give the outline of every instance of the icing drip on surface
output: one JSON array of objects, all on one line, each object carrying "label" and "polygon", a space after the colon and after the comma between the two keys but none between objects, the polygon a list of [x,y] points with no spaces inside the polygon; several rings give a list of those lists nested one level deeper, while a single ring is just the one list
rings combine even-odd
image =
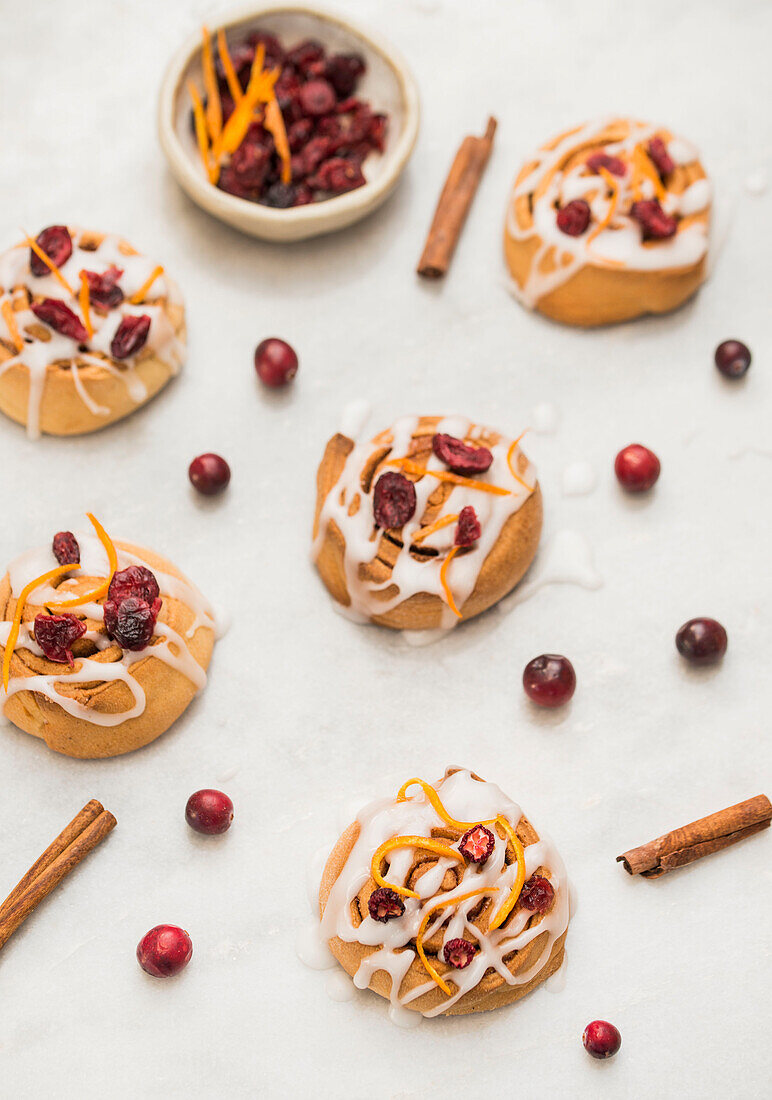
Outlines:
[{"label": "icing drip on surface", "polygon": [[[184,637],[159,618],[156,624],[153,644],[138,651],[122,650],[120,660],[100,662],[91,657],[77,657],[73,667],[61,664],[54,673],[10,677],[7,695],[0,691],[0,700],[22,691],[33,691],[44,696],[72,716],[95,725],[108,726],[118,725],[143,713],[146,703],[144,690],[131,671],[135,664],[152,657],[181,673],[199,690],[206,684],[206,675],[186,643],[201,626],[218,633],[213,611],[200,592],[189,582],[162,572],[138,556],[116,547],[119,571],[130,565],[142,565],[154,572],[162,596],[178,600],[192,610],[194,619]],[[113,714],[99,712],[58,691],[56,686],[84,683],[106,683],[122,681],[131,693],[132,705],[126,710]],[[14,561],[8,568],[12,596],[18,597],[23,588],[51,566],[51,550],[49,546],[29,551]],[[73,567],[73,575],[106,577],[110,573],[105,548],[93,534],[77,532],[81,555],[80,567]],[[58,589],[44,583],[31,593],[28,602],[39,606],[60,601],[67,591],[67,581]],[[15,649],[27,650],[37,657],[45,656],[33,636],[34,623],[26,622],[21,625]],[[84,636],[101,652],[115,645],[103,631],[88,630]],[[104,622],[103,606],[98,603],[83,603],[77,609],[93,621]],[[0,643],[7,644],[12,624],[0,621]]]},{"label": "icing drip on surface", "polygon": [[562,491],[564,496],[586,495],[592,492],[597,484],[597,475],[591,464],[582,460],[578,460],[565,467],[562,476]]},{"label": "icing drip on surface", "polygon": [[573,584],[589,590],[597,590],[603,585],[603,579],[595,567],[592,549],[584,536],[577,532],[564,530],[557,533],[538,556],[525,582],[499,605],[505,611],[508,605],[523,603],[544,587],[556,584]]},{"label": "icing drip on surface", "polygon": [[559,412],[556,406],[547,402],[542,402],[533,409],[531,416],[531,423],[533,431],[539,434],[554,434],[557,429],[559,421]]},{"label": "icing drip on surface", "polygon": [[[352,917],[352,903],[370,878],[372,856],[383,843],[396,836],[431,836],[431,828],[443,828],[447,824],[423,792],[404,801],[382,800],[370,804],[357,815],[360,833],[330,893],[320,927],[324,940],[335,938],[376,948],[362,959],[353,981],[359,989],[367,989],[375,972],[384,970],[391,978],[390,1017],[401,1023],[406,1006],[437,987],[427,972],[427,981],[403,993],[402,982],[417,954],[414,942],[427,910],[434,909],[440,898],[445,905],[429,918],[426,939],[442,930],[443,944],[456,937],[471,938],[480,945],[468,967],[443,974],[452,991],[439,1005],[422,1013],[426,1016],[440,1015],[478,985],[491,967],[509,985],[525,984],[539,974],[550,957],[556,939],[566,930],[569,918],[568,883],[562,861],[551,843],[545,838],[524,847],[526,880],[538,870],[548,876],[555,892],[552,908],[539,919],[522,906],[504,926],[482,933],[469,916],[486,892],[491,899],[504,899],[511,890],[518,867],[505,861],[507,842],[494,831],[495,848],[484,864],[455,864],[460,881],[450,890],[438,894],[444,874],[453,861],[443,857],[417,881],[418,898],[404,898],[405,913],[383,924],[368,915],[356,926]],[[468,770],[460,770],[447,777],[440,788],[442,803],[453,818],[463,821],[489,821],[501,815],[515,828],[523,811],[494,784],[475,780]],[[512,974],[504,958],[521,949],[546,931],[546,943],[538,959],[525,973]],[[404,886],[413,865],[414,849],[401,847],[389,852],[388,882]],[[476,896],[453,902],[471,891],[481,891]]]}]

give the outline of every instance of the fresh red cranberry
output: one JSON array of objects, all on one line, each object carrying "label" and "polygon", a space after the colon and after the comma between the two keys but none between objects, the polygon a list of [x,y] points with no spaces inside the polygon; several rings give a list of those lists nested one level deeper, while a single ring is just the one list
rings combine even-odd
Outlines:
[{"label": "fresh red cranberry", "polygon": [[133,597],[139,598],[152,605],[160,597],[160,591],[157,580],[151,570],[143,566],[131,565],[125,569],[114,573],[108,589],[108,599],[116,603],[120,603],[124,600]]},{"label": "fresh red cranberry", "polygon": [[468,505],[463,508],[459,514],[454,541],[454,545],[461,547],[467,547],[472,545],[481,537],[481,526],[473,506]]},{"label": "fresh red cranberry", "polygon": [[675,164],[669,153],[667,146],[661,137],[653,137],[649,143],[647,150],[649,157],[654,164],[660,176],[663,180],[675,170]]},{"label": "fresh red cranberry", "polygon": [[592,154],[587,158],[586,163],[592,172],[598,173],[601,167],[611,174],[621,178],[625,176],[627,171],[625,163],[621,158],[599,151]]},{"label": "fresh red cranberry", "polygon": [[80,319],[64,302],[58,299],[46,298],[39,302],[32,302],[30,309],[36,316],[57,332],[80,343],[85,343],[88,339],[88,333]]},{"label": "fresh red cranberry", "polygon": [[212,453],[207,453],[199,456],[190,463],[188,473],[190,482],[197,491],[204,495],[214,495],[224,490],[230,481],[231,473],[228,463],[219,455]]},{"label": "fresh red cranberry", "polygon": [[689,620],[681,626],[676,635],[676,644],[679,654],[691,663],[701,665],[714,664],[721,660],[726,653],[728,642],[727,632],[719,622],[711,618],[700,617]]},{"label": "fresh red cranberry", "polygon": [[432,442],[432,448],[436,456],[454,473],[464,476],[469,476],[487,471],[491,466],[493,459],[492,453],[488,448],[472,446],[457,438],[443,433],[434,434]]},{"label": "fresh red cranberry", "polygon": [[633,218],[638,221],[642,228],[644,241],[666,239],[672,237],[677,231],[678,219],[665,213],[657,199],[634,202],[630,211]]},{"label": "fresh red cranberry", "polygon": [[53,662],[73,665],[72,644],[86,633],[86,623],[71,613],[59,615],[37,614],[34,623],[34,637],[46,657]]},{"label": "fresh red cranberry", "polygon": [[296,187],[293,183],[286,184],[280,181],[276,181],[269,186],[267,190],[263,193],[259,200],[261,204],[274,208],[281,209],[285,209],[293,206],[296,195]]},{"label": "fresh red cranberry", "polygon": [[565,234],[577,237],[582,235],[588,227],[591,219],[591,209],[588,203],[582,199],[575,199],[559,209],[557,215],[557,227]]},{"label": "fresh red cranberry", "polygon": [[455,969],[465,969],[472,961],[475,955],[475,949],[472,943],[462,938],[455,938],[446,942],[443,947],[443,954],[446,962]]},{"label": "fresh red cranberry", "polygon": [[[45,228],[36,239],[36,243],[39,247],[49,258],[56,267],[60,268],[72,256],[72,239],[67,227],[63,225],[55,225]],[[32,274],[37,277],[45,276],[50,274],[50,269],[34,251],[30,249],[30,266]]]},{"label": "fresh red cranberry", "polygon": [[257,374],[262,383],[272,388],[279,388],[289,383],[296,376],[299,366],[298,357],[294,349],[285,341],[279,338],[272,337],[261,341],[254,352],[254,363]]},{"label": "fresh red cranberry", "polygon": [[111,354],[115,359],[123,360],[137,354],[146,343],[152,320],[148,314],[140,315],[127,315],[123,317],[111,342]]},{"label": "fresh red cranberry", "polygon": [[109,637],[115,640],[123,650],[140,651],[148,645],[153,635],[161,603],[159,599],[152,604],[138,597],[131,596],[118,603],[108,599],[103,606],[105,628]]},{"label": "fresh red cranberry", "polygon": [[317,117],[328,114],[335,109],[337,101],[334,88],[326,79],[316,79],[310,81],[302,86],[298,94],[298,102],[301,110],[308,116]]},{"label": "fresh red cranberry", "polygon": [[318,171],[308,179],[309,185],[316,190],[327,191],[335,195],[343,194],[363,186],[366,182],[359,163],[354,160],[344,157],[333,157],[320,165]]},{"label": "fresh red cranberry", "polygon": [[616,457],[614,467],[616,476],[621,486],[628,492],[642,492],[651,489],[659,477],[661,468],[659,460],[653,452],[641,444],[630,444],[619,451]]},{"label": "fresh red cranberry", "polygon": [[494,851],[495,841],[493,833],[485,826],[477,824],[464,833],[459,842],[459,851],[466,859],[473,863],[484,864]]},{"label": "fresh red cranberry", "polygon": [[621,1035],[617,1028],[608,1022],[600,1020],[596,1020],[586,1026],[583,1035],[583,1044],[588,1053],[596,1059],[605,1059],[611,1057],[617,1053],[621,1045]]},{"label": "fresh red cranberry", "polygon": [[52,545],[53,553],[56,559],[60,565],[80,563],[80,551],[78,542],[73,533],[69,531],[62,531],[55,534]]},{"label": "fresh red cranberry", "polygon": [[124,271],[112,264],[103,274],[85,270],[81,274],[85,276],[89,290],[89,299],[91,304],[109,310],[117,307],[124,300],[124,292],[117,284]]},{"label": "fresh red cranberry", "polygon": [[325,55],[324,45],[316,39],[305,39],[286,53],[286,62],[302,73],[306,72],[314,63],[323,59]]},{"label": "fresh red cranberry", "polygon": [[523,673],[523,686],[528,697],[539,706],[547,708],[555,708],[566,704],[573,696],[576,685],[576,674],[570,661],[564,656],[553,654],[544,654],[531,660],[526,666]]},{"label": "fresh red cranberry", "polygon": [[187,802],[185,812],[186,821],[195,831],[207,835],[217,835],[226,832],[231,826],[234,815],[233,803],[227,795],[220,791],[213,789],[202,789],[191,795]]},{"label": "fresh red cranberry", "polygon": [[719,371],[727,378],[736,379],[743,377],[751,365],[751,352],[745,344],[738,340],[730,339],[723,342],[715,349],[715,364]]},{"label": "fresh red cranberry", "polygon": [[375,485],[373,496],[373,509],[376,525],[386,530],[400,528],[412,518],[418,505],[414,484],[400,472],[389,471],[381,475]]},{"label": "fresh red cranberry", "polygon": [[190,960],[193,952],[193,946],[189,934],[180,927],[171,925],[158,925],[150,930],[141,940],[137,948],[137,959],[143,970],[149,975],[162,978],[174,976],[183,970]]},{"label": "fresh red cranberry", "polygon": [[545,913],[550,907],[554,898],[554,889],[548,879],[534,875],[523,886],[520,896],[520,900],[526,909],[539,913]]},{"label": "fresh red cranberry", "polygon": [[364,59],[358,54],[335,54],[328,59],[325,70],[325,74],[339,97],[348,97],[352,95],[360,78],[364,74],[366,67]]},{"label": "fresh red cranberry", "polygon": [[401,917],[405,910],[404,900],[395,891],[387,887],[378,887],[370,896],[368,900],[368,911],[373,920],[385,923],[392,919]]}]

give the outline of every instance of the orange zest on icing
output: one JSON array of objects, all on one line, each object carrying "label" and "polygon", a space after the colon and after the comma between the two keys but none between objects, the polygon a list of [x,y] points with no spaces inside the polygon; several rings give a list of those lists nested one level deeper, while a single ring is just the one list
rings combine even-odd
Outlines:
[{"label": "orange zest on icing", "polygon": [[406,793],[409,788],[414,785],[420,786],[432,806],[443,821],[450,826],[464,832],[480,823],[479,821],[471,822],[464,822],[454,819],[448,812],[444,806],[436,789],[422,779],[415,777],[406,781],[399,790],[396,800],[398,802],[408,801]]},{"label": "orange zest on icing", "polygon": [[424,967],[434,981],[448,997],[452,995],[452,990],[428,960],[423,947],[423,936],[431,916],[440,909],[477,896],[491,894],[498,891],[498,887],[486,887],[486,888],[474,890],[464,894],[439,900],[437,904],[426,910],[416,937],[416,949]]},{"label": "orange zest on icing", "polygon": [[423,541],[431,535],[458,520],[459,514],[452,514],[440,518],[433,523],[419,530],[413,537],[413,543],[418,543]]},{"label": "orange zest on icing", "polygon": [[22,230],[23,235],[27,244],[31,249],[46,265],[57,280],[69,294],[74,295],[73,289],[54,262],[50,258],[37,243],[37,242]]},{"label": "orange zest on icing", "polygon": [[610,223],[616,210],[619,194],[619,188],[613,175],[606,168],[600,167],[599,173],[605,181],[611,191],[611,195],[605,216],[593,229],[587,238],[587,244],[591,243]]},{"label": "orange zest on icing", "polygon": [[451,611],[460,619],[462,616],[456,604],[447,579],[447,573],[451,562],[460,548],[454,545],[449,551],[440,569],[440,581],[444,591],[448,605]]},{"label": "orange zest on icing", "polygon": [[212,53],[211,40],[208,30],[205,25],[202,29],[202,65],[204,85],[206,92],[206,104],[205,113],[209,134],[214,142],[218,139],[222,130],[222,108]]},{"label": "orange zest on icing", "polygon": [[107,554],[109,565],[108,577],[98,587],[81,595],[59,603],[49,605],[50,609],[57,612],[88,603],[94,602],[107,594],[111,580],[118,566],[117,553],[111,540],[100,523],[91,513],[87,513],[88,518],[94,527],[95,531]]},{"label": "orange zest on icing", "polygon": [[138,304],[142,302],[152,285],[160,276],[164,274],[164,267],[158,264],[153,270],[151,274],[138,290],[129,299],[130,304]]},{"label": "orange zest on icing", "polygon": [[525,429],[511,444],[507,453],[507,464],[511,474],[515,480],[530,492],[533,492],[535,487],[528,485],[522,477],[515,471],[512,460],[516,449],[522,439],[529,429]]},{"label": "orange zest on icing", "polygon": [[634,148],[632,156],[634,172],[633,186],[636,201],[642,199],[642,191],[640,185],[640,178],[644,177],[650,180],[658,200],[662,201],[666,197],[666,192],[658,173],[647,152],[640,144]]},{"label": "orange zest on icing", "polygon": [[281,160],[281,174],[282,182],[286,184],[290,183],[292,178],[291,167],[291,155],[286,131],[281,110],[274,93],[266,105],[264,126],[273,136],[277,152]]},{"label": "orange zest on icing", "polygon": [[401,458],[388,461],[384,464],[399,466],[407,472],[419,476],[430,475],[441,481],[476,489],[498,495],[511,495],[511,491],[492,484],[455,474],[449,471],[427,469],[409,458]]},{"label": "orange zest on icing", "polygon": [[12,623],[5,649],[2,667],[2,679],[4,689],[7,695],[9,684],[11,659],[17,643],[24,607],[29,596],[40,585],[62,576],[66,573],[78,568],[77,564],[61,565],[39,576],[24,586],[18,598]]},{"label": "orange zest on icing", "polygon": [[90,307],[90,296],[88,280],[85,271],[80,271],[80,277],[81,283],[78,297],[84,324],[90,339],[95,334],[91,320]]},{"label": "orange zest on icing", "polygon": [[515,882],[506,901],[500,908],[491,922],[489,927],[491,931],[499,927],[507,918],[516,904],[524,883],[526,870],[524,849],[513,827],[502,815],[498,815],[496,821],[505,831],[513,847],[517,861],[518,869]]},{"label": "orange zest on icing", "polygon": [[5,299],[0,306],[0,310],[7,326],[11,339],[15,346],[17,353],[21,353],[24,349],[24,341],[20,334],[18,327],[16,323],[15,314],[12,304],[8,299]]},{"label": "orange zest on icing", "polygon": [[388,888],[403,896],[413,898],[419,898],[419,894],[409,888],[393,884],[384,879],[380,870],[381,863],[387,854],[396,849],[410,847],[433,852],[445,858],[450,858],[463,863],[465,859],[460,852],[434,839],[417,836],[402,836],[391,838],[379,847],[374,854],[371,863],[371,873],[373,878],[379,886]]},{"label": "orange zest on icing", "polygon": [[187,82],[188,92],[192,99],[196,137],[200,155],[205,169],[210,182],[217,182],[218,172],[213,163],[210,154],[206,120],[203,105],[198,90],[191,80]]},{"label": "orange zest on icing", "polygon": [[218,51],[223,67],[231,96],[235,104],[239,103],[243,95],[242,89],[233,65],[227,44],[227,40],[224,29],[220,28],[217,33],[217,39]]}]

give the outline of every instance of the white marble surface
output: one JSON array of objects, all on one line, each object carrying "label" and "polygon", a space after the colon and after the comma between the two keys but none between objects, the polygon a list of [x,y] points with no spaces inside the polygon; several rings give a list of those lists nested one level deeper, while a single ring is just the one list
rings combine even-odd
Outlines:
[{"label": "white marble surface", "polygon": [[[111,839],[38,911],[0,956],[0,1093],[15,1097],[281,1097],[444,1098],[467,1096],[683,1098],[769,1096],[770,833],[658,882],[629,879],[613,859],[624,848],[770,787],[770,421],[769,250],[772,192],[748,193],[746,179],[771,172],[769,3],[494,0],[339,0],[338,5],[392,38],[413,63],[424,99],[423,133],[402,188],[373,219],[339,236],[295,247],[260,245],[209,219],[183,196],[166,171],[154,137],[154,98],[167,57],[214,6],[193,0],[74,0],[15,6],[0,43],[2,93],[1,240],[62,219],[119,230],[177,274],[190,306],[190,360],[182,376],[141,414],[97,436],[30,443],[11,422],[0,422],[4,509],[0,556],[4,561],[94,509],[112,532],[166,552],[235,617],[215,655],[210,685],[174,730],[140,754],[107,762],[70,762],[12,728],[0,731],[0,895],[89,796],[99,797],[120,819]],[[305,861],[335,830],[340,805],[395,789],[410,774],[436,778],[453,761],[496,779],[558,843],[579,893],[564,987],[490,1016],[428,1022],[412,1032],[394,1029],[376,996],[340,1003],[326,995],[327,976],[306,969],[294,958],[294,936],[306,917]],[[516,433],[543,401],[560,410],[558,432],[529,438],[546,496],[546,538],[568,528],[592,544],[603,588],[548,587],[505,614],[492,613],[437,645],[413,650],[388,633],[355,627],[336,615],[307,560],[316,460],[351,398],[371,401],[377,426],[406,411],[464,411]],[[615,109],[667,122],[700,145],[731,219],[713,278],[694,302],[673,316],[585,334],[527,315],[506,294],[499,240],[508,185],[522,157],[542,138],[583,117]],[[481,129],[490,110],[500,117],[496,148],[449,277],[443,285],[419,285],[412,272],[443,176],[462,134]],[[571,707],[552,716],[533,711],[519,686],[525,661],[548,649],[571,656],[580,682]],[[146,928],[163,920],[186,925],[195,943],[194,961],[179,979],[162,984],[139,971],[133,949]],[[692,672],[677,659],[672,638],[682,620],[710,613],[728,627],[730,653],[717,671]],[[257,388],[250,360],[255,343],[273,333],[293,341],[302,365],[292,392],[271,397]],[[237,804],[231,834],[213,841],[190,835],[182,816],[187,795],[202,785],[223,786]],[[612,478],[616,449],[638,439],[659,452],[664,473],[650,498],[625,499]],[[190,457],[210,448],[228,457],[234,478],[223,500],[196,500],[185,479]],[[749,342],[755,362],[745,383],[726,384],[711,366],[714,345],[732,335]],[[582,1027],[596,1016],[616,1022],[624,1041],[612,1063],[594,1063],[581,1048]],[[588,496],[562,496],[562,470],[580,460],[597,470],[599,486]]]}]

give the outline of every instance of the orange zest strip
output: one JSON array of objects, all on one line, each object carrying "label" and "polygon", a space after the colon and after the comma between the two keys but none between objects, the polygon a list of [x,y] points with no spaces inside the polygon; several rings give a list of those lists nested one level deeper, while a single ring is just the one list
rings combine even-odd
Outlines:
[{"label": "orange zest strip", "polygon": [[27,244],[32,250],[46,265],[57,280],[69,294],[74,295],[73,289],[57,267],[50,258],[30,236],[21,230]]},{"label": "orange zest strip", "polygon": [[203,105],[198,90],[191,80],[187,82],[188,92],[192,99],[196,137],[202,161],[210,182],[216,182],[218,174],[210,156],[207,126]]},{"label": "orange zest strip", "polygon": [[413,543],[417,543],[421,542],[437,531],[457,521],[459,517],[458,514],[453,514],[442,517],[431,524],[419,530],[413,537]]},{"label": "orange zest strip", "polygon": [[438,470],[433,470],[425,468],[415,461],[405,458],[388,460],[385,464],[399,466],[407,472],[419,476],[429,475],[443,481],[476,489],[498,495],[511,495],[511,491],[489,483],[454,474],[450,471]]},{"label": "orange zest strip", "polygon": [[291,157],[287,134],[284,124],[282,113],[275,95],[273,95],[266,105],[264,126],[273,136],[277,152],[282,162],[281,174],[282,182],[286,184],[290,183],[292,178],[291,167]]},{"label": "orange zest strip", "polygon": [[81,271],[80,276],[81,282],[79,294],[79,302],[83,319],[89,338],[93,337],[94,333],[90,312],[90,295],[88,281],[85,271]]},{"label": "orange zest strip", "polygon": [[274,85],[279,75],[279,68],[263,73],[260,68],[264,54],[264,48],[261,43],[257,50],[247,90],[228,120],[219,139],[214,145],[213,152],[217,164],[224,153],[232,153],[239,147],[252,121],[255,109],[259,102],[267,102],[272,98]]},{"label": "orange zest strip", "polygon": [[164,274],[164,267],[158,264],[153,270],[151,274],[148,278],[142,285],[137,292],[129,298],[129,302],[133,304],[138,304],[142,302],[152,285],[160,276]]},{"label": "orange zest strip", "polygon": [[2,667],[2,679],[4,688],[7,695],[9,684],[11,659],[17,642],[25,603],[32,592],[40,585],[62,576],[66,573],[78,568],[78,565],[71,564],[59,566],[34,579],[24,586],[18,598],[12,623],[5,649]]},{"label": "orange zest strip", "polygon": [[227,40],[224,29],[220,28],[217,33],[217,39],[218,51],[223,67],[231,96],[235,104],[239,103],[244,94],[234,68],[227,44]]},{"label": "orange zest strip", "polygon": [[202,29],[202,64],[204,84],[207,99],[206,106],[206,117],[209,133],[214,143],[219,137],[222,130],[222,110],[220,97],[213,59],[210,35],[205,25]]},{"label": "orange zest strip", "polygon": [[95,601],[107,594],[112,577],[118,566],[117,554],[114,545],[100,523],[91,513],[87,513],[88,518],[94,527],[95,531],[107,554],[109,565],[109,572],[105,581],[96,588],[79,596],[63,602],[49,605],[50,609],[56,612]]},{"label": "orange zest strip", "polygon": [[459,547],[454,545],[448,553],[440,569],[440,581],[444,590],[449,609],[459,618],[463,617],[456,604],[447,579],[447,573],[451,562],[458,551]]},{"label": "orange zest strip", "polygon": [[0,310],[7,326],[11,339],[15,346],[17,353],[21,353],[24,349],[24,341],[20,334],[18,327],[16,323],[15,314],[12,304],[8,299],[5,299],[0,306]]},{"label": "orange zest strip", "polygon": [[388,888],[405,897],[418,898],[418,894],[406,887],[392,884],[383,878],[380,871],[381,864],[385,856],[391,851],[401,848],[411,847],[433,852],[443,857],[450,858],[463,863],[465,859],[460,852],[434,839],[417,836],[403,836],[392,838],[380,846],[374,854],[371,863],[371,873],[373,878],[379,886]]},{"label": "orange zest strip", "polygon": [[406,781],[399,790],[396,801],[402,802],[407,800],[406,792],[411,786],[416,785],[420,786],[432,806],[444,822],[450,826],[464,832],[482,822],[465,822],[459,821],[450,816],[443,804],[438,793],[434,787],[419,778],[415,777]]},{"label": "orange zest strip", "polygon": [[518,865],[516,879],[508,898],[498,911],[488,927],[490,931],[494,930],[502,924],[510,914],[516,903],[524,884],[526,871],[524,849],[511,824],[502,815],[497,815],[496,823],[501,825],[513,846]]},{"label": "orange zest strip", "polygon": [[[645,150],[638,144],[633,151],[633,164],[636,171],[636,176],[644,176],[650,180],[654,188],[657,197],[661,202],[665,197],[666,193],[656,169]],[[634,182],[636,199],[640,199],[642,194],[637,178]]]},{"label": "orange zest strip", "polygon": [[598,172],[603,178],[611,191],[611,196],[606,213],[602,221],[595,226],[587,238],[587,244],[591,243],[610,223],[616,210],[619,194],[619,190],[616,179],[607,169],[601,167]]},{"label": "orange zest strip", "polygon": [[520,442],[529,429],[525,429],[511,444],[507,453],[507,465],[514,479],[530,492],[533,492],[535,487],[528,485],[518,474],[515,470],[513,464],[513,459],[515,451]]},{"label": "orange zest strip", "polygon": [[416,949],[424,967],[434,981],[443,991],[447,996],[451,996],[453,991],[427,959],[423,946],[423,937],[431,916],[438,910],[447,906],[452,905],[476,896],[491,894],[498,891],[498,887],[489,887],[479,889],[454,897],[440,899],[438,903],[425,911],[416,938]]}]

